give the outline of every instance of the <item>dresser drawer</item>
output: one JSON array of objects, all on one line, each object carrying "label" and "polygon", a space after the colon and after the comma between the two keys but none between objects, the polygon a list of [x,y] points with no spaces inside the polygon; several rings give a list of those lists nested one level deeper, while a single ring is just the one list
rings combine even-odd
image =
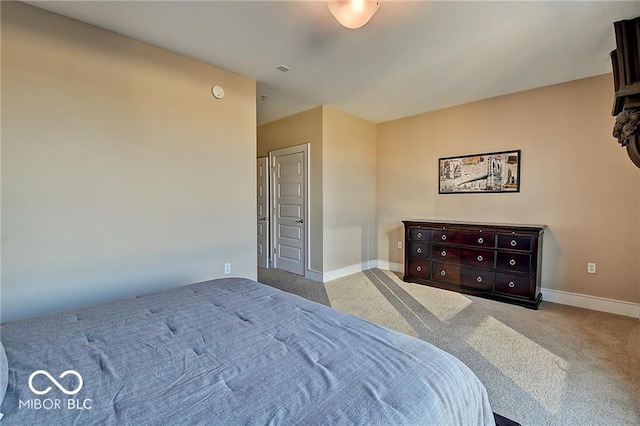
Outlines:
[{"label": "dresser drawer", "polygon": [[409,231],[409,239],[415,241],[423,241],[427,242],[430,241],[431,234],[431,230],[427,229],[415,228],[410,228]]},{"label": "dresser drawer", "polygon": [[433,250],[432,257],[434,261],[441,261],[455,263],[459,263],[461,256],[461,249],[453,247],[446,246],[440,245],[434,245]]},{"label": "dresser drawer", "polygon": [[496,268],[498,269],[530,273],[530,254],[523,254],[507,252],[498,252],[497,255]]},{"label": "dresser drawer", "polygon": [[522,250],[531,251],[531,242],[532,240],[530,236],[515,235],[503,234],[498,234],[497,243],[498,248],[507,249],[518,250]]},{"label": "dresser drawer", "polygon": [[452,264],[439,263],[433,262],[432,278],[433,280],[456,284],[459,284],[460,274],[460,266]]},{"label": "dresser drawer", "polygon": [[494,268],[494,261],[495,251],[491,250],[478,250],[462,249],[460,258],[461,264],[469,266],[473,266],[487,268]]},{"label": "dresser drawer", "polygon": [[425,243],[413,243],[413,242],[409,244],[409,251],[408,255],[412,258],[426,258],[430,257],[429,244]]},{"label": "dresser drawer", "polygon": [[495,233],[491,232],[486,232],[479,230],[475,232],[471,232],[445,229],[433,230],[432,234],[434,243],[439,243],[456,244],[491,248],[495,247]]},{"label": "dresser drawer", "polygon": [[495,291],[505,293],[512,295],[527,297],[533,294],[530,285],[530,277],[526,276],[503,273],[498,272],[496,275]]},{"label": "dresser drawer", "polygon": [[464,286],[469,287],[492,291],[494,286],[494,276],[495,274],[493,270],[482,269],[466,267],[462,266],[460,274],[460,284]]},{"label": "dresser drawer", "polygon": [[421,278],[430,279],[430,260],[414,259],[410,259],[408,262],[408,268],[407,275]]},{"label": "dresser drawer", "polygon": [[436,243],[459,244],[461,239],[461,231],[444,230],[440,229],[441,230],[433,230],[432,232],[433,242]]},{"label": "dresser drawer", "polygon": [[492,248],[495,246],[495,233],[482,231],[476,232],[468,232],[460,233],[458,239],[460,244],[474,246]]}]

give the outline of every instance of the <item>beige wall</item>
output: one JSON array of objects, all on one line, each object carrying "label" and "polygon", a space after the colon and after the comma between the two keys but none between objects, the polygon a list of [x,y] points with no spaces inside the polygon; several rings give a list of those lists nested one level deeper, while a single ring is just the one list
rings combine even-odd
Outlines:
[{"label": "beige wall", "polygon": [[377,131],[376,124],[324,105],[323,110],[323,221],[323,269],[325,273],[371,261],[377,260],[377,248],[375,207],[376,187],[376,147]]},{"label": "beige wall", "polygon": [[270,151],[304,143],[310,144],[311,234],[311,270],[319,274],[376,260],[377,240],[376,236],[375,209],[376,125],[367,121],[327,106],[321,106],[258,127],[258,157],[267,156]]},{"label": "beige wall", "polygon": [[[2,320],[10,319],[223,276],[223,263],[231,262],[233,276],[256,277],[255,187],[256,127],[254,81],[132,39],[18,3],[2,1]],[[214,83],[225,87],[226,97],[216,101],[209,92]]]},{"label": "beige wall", "polygon": [[[402,251],[396,248],[402,237],[401,220],[412,218],[452,219],[457,220],[544,224],[550,226],[544,238],[543,271],[542,283],[545,288],[632,302],[640,302],[638,256],[640,249],[640,196],[638,171],[611,135],[614,119],[611,115],[613,84],[610,74],[504,96],[380,124],[378,128],[377,209],[379,228],[379,255],[381,259],[399,263],[403,261]],[[516,194],[470,194],[438,195],[437,158],[510,149],[522,149],[521,193]],[[597,262],[597,275],[586,274],[587,262]]]},{"label": "beige wall", "polygon": [[320,274],[322,270],[323,258],[322,236],[323,212],[323,176],[322,157],[323,153],[322,138],[322,107],[318,107],[269,123],[259,126],[257,130],[257,157],[267,157],[270,151],[307,143],[310,147],[309,159],[310,163],[310,173],[309,230],[311,243],[309,257],[309,266],[312,271]]}]

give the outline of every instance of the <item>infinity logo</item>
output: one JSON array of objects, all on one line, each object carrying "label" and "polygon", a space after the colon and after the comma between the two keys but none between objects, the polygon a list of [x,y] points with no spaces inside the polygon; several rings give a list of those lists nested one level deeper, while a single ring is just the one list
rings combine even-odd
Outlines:
[{"label": "infinity logo", "polygon": [[52,390],[51,386],[47,387],[46,389],[41,391],[34,388],[33,385],[33,381],[34,377],[40,374],[44,375],[62,392],[67,395],[75,395],[82,389],[83,385],[83,378],[77,371],[73,370],[68,370],[62,373],[59,377],[61,379],[66,376],[70,374],[76,376],[79,381],[79,386],[75,389],[70,391],[65,388],[52,376],[48,372],[44,370],[37,370],[32,373],[29,378],[28,385],[32,392],[38,395],[42,395],[46,394]]}]

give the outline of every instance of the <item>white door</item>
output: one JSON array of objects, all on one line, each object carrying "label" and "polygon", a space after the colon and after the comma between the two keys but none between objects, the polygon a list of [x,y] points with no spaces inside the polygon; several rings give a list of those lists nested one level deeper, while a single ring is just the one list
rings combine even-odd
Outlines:
[{"label": "white door", "polygon": [[271,152],[273,200],[273,227],[274,267],[304,276],[306,251],[305,246],[306,226],[305,222],[306,212],[306,166],[307,156],[306,145]]},{"label": "white door", "polygon": [[265,157],[257,159],[257,261],[258,267],[268,268],[270,260],[269,237],[270,231],[269,222],[269,159]]}]

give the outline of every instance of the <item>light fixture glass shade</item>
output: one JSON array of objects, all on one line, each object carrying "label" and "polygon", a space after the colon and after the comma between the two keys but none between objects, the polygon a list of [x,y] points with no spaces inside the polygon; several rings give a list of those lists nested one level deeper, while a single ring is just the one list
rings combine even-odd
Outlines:
[{"label": "light fixture glass shade", "polygon": [[379,7],[379,1],[365,0],[329,0],[329,10],[338,21],[342,25],[347,28],[354,29],[359,28],[365,25],[377,11]]}]

